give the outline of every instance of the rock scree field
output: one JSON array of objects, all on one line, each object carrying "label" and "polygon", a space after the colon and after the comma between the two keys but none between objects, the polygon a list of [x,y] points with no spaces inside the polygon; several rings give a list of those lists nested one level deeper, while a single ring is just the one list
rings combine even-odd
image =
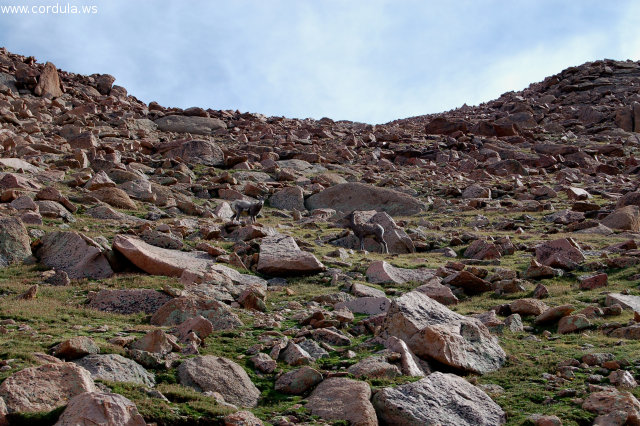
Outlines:
[{"label": "rock scree field", "polygon": [[640,247],[640,62],[604,60],[580,65],[484,104],[377,125],[343,121],[283,118],[228,110],[178,109],[139,101],[107,74],[77,75],[0,48],[0,425],[367,425],[640,425]]}]

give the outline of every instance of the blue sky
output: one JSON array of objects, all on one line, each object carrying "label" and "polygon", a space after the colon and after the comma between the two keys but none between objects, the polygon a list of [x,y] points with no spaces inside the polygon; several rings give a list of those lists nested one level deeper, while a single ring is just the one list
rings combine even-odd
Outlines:
[{"label": "blue sky", "polygon": [[629,1],[553,0],[454,1],[404,0],[209,0],[205,1],[121,0],[0,0],[0,5],[24,4],[33,5],[96,5],[99,13],[90,15],[0,15],[0,44],[17,53],[34,56],[41,62],[50,61],[65,70],[84,74],[109,73],[133,95],[146,102],[156,101],[165,106],[229,109],[279,116],[343,119],[375,124],[488,101],[509,90],[519,90],[565,68],[601,58],[640,60],[640,2]]}]

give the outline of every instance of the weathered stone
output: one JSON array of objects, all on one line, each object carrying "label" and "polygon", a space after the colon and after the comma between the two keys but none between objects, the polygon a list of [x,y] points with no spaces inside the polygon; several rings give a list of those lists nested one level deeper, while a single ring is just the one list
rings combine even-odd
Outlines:
[{"label": "weathered stone", "polygon": [[640,313],[640,296],[628,295],[617,293],[611,293],[606,296],[605,302],[605,306],[611,306],[615,304],[619,304],[625,309],[629,309]]},{"label": "weathered stone", "polygon": [[226,358],[208,355],[187,359],[178,367],[178,373],[181,384],[195,389],[201,392],[219,392],[224,398],[225,402],[244,407],[256,407],[260,394],[260,392],[251,381],[246,372],[236,363]]},{"label": "weathered stone", "polygon": [[313,195],[306,200],[305,204],[309,210],[324,208],[331,208],[337,211],[348,212],[359,210],[370,210],[383,211],[393,216],[397,215],[404,216],[413,215],[418,213],[424,209],[423,204],[418,200],[408,195],[389,189],[376,187],[361,183],[346,183],[333,186]]},{"label": "weathered stone", "polygon": [[476,240],[466,249],[464,253],[464,257],[472,259],[485,260],[498,259],[502,256],[498,246],[494,244],[484,240]]},{"label": "weathered stone", "polygon": [[435,360],[455,368],[481,374],[496,370],[501,367],[505,360],[506,355],[495,338],[481,322],[475,319],[465,317],[450,310],[444,306],[420,292],[411,291],[402,296],[394,301],[387,314],[382,327],[383,336],[395,336],[405,341],[409,347],[417,356]]},{"label": "weathered stone", "polygon": [[114,382],[134,383],[139,385],[148,386],[154,386],[155,382],[154,376],[146,370],[139,364],[134,361],[117,354],[92,354],[72,362],[88,370],[94,380],[102,380]]},{"label": "weathered stone", "polygon": [[37,86],[34,88],[34,93],[38,96],[49,98],[56,98],[62,96],[64,92],[63,87],[56,68],[54,64],[47,62],[42,72],[39,77]]},{"label": "weathered stone", "polygon": [[289,394],[298,395],[304,394],[321,382],[323,378],[321,373],[310,367],[302,367],[302,368],[290,371],[278,377],[275,383],[275,390],[281,392]]},{"label": "weathered stone", "polygon": [[[171,150],[166,153],[167,158],[180,158],[184,161],[197,164],[202,164],[210,166],[220,166],[224,164],[224,154],[220,147],[215,143],[210,141],[196,140],[191,140],[183,143],[178,147]],[[197,117],[190,117],[189,119],[195,119],[200,120],[203,118]],[[202,119],[205,120],[215,120],[213,119]]]},{"label": "weathered stone", "polygon": [[27,413],[49,411],[67,404],[72,397],[85,392],[96,392],[97,390],[88,371],[72,363],[53,363],[34,367],[26,368],[5,379],[0,386],[0,397],[4,399],[9,413]]},{"label": "weathered stone", "polygon": [[335,377],[333,378],[328,378],[318,385],[309,398],[305,407],[310,411],[312,415],[316,415],[325,420],[344,420],[348,421],[355,426],[377,426],[378,424],[375,411],[370,402],[371,394],[371,390],[367,383],[346,378]]},{"label": "weathered stone", "polygon": [[90,196],[91,196],[114,207],[124,209],[135,210],[137,207],[136,203],[132,200],[126,192],[119,188],[113,187],[103,187],[101,188],[90,192]]},{"label": "weathered stone", "polygon": [[[636,422],[640,415],[640,403],[631,393],[624,391],[620,391],[614,388],[592,393],[586,397],[582,405],[582,409],[602,415],[609,414],[613,412],[620,411],[626,414],[627,418],[632,417]],[[627,419],[625,418],[620,424],[625,424]]]},{"label": "weathered stone", "polygon": [[472,295],[478,294],[492,290],[491,283],[480,278],[465,269],[454,273],[448,276],[443,280],[443,284],[459,287],[464,289],[465,293]]},{"label": "weathered stone", "polygon": [[[222,121],[218,119],[205,117],[169,115],[154,121],[158,126],[159,130],[167,132],[187,133],[207,135],[218,129],[226,129],[226,124]],[[217,165],[223,165],[223,163]]]},{"label": "weathered stone", "polygon": [[312,254],[301,250],[292,237],[283,235],[277,235],[264,238],[260,246],[260,253],[257,268],[258,272],[274,276],[282,276],[312,274],[325,270],[325,266]]},{"label": "weathered stone", "polygon": [[93,339],[85,336],[78,336],[64,341],[57,345],[52,350],[52,354],[57,357],[69,360],[77,359],[86,355],[99,353],[100,349]]},{"label": "weathered stone", "polygon": [[140,338],[131,344],[131,348],[147,352],[158,353],[162,355],[166,355],[176,349],[175,344],[163,331],[159,329],[150,331]]},{"label": "weathered stone", "polygon": [[55,426],[100,425],[143,426],[147,425],[144,418],[140,415],[135,404],[133,402],[121,395],[112,393],[90,392],[77,395],[72,398],[64,411]]},{"label": "weathered stone", "polygon": [[305,211],[303,191],[301,187],[297,186],[292,186],[281,189],[269,198],[269,205],[274,208],[285,210],[292,210]]},{"label": "weathered stone", "polygon": [[554,323],[560,320],[562,318],[572,313],[575,309],[573,305],[567,304],[547,309],[536,317],[534,321],[537,325],[549,324]]},{"label": "weathered stone", "polygon": [[385,357],[373,355],[375,356],[368,357],[357,363],[351,366],[347,370],[348,372],[357,378],[367,378],[371,379],[380,378],[392,379],[401,375],[402,375],[400,368],[386,361]]},{"label": "weathered stone", "polygon": [[0,268],[6,267],[12,264],[22,261],[31,255],[30,238],[24,225],[20,219],[13,217],[0,217]]},{"label": "weathered stone", "polygon": [[150,324],[161,326],[173,326],[178,325],[191,318],[202,316],[211,322],[215,330],[229,330],[243,324],[238,317],[234,314],[228,306],[223,303],[216,300],[202,298],[194,296],[184,296],[176,298],[170,300],[161,307],[150,319]]},{"label": "weathered stone", "polygon": [[603,219],[602,218],[601,224],[611,229],[635,231],[634,232],[640,231],[640,207],[633,205],[627,205],[616,210]]},{"label": "weathered stone", "polygon": [[396,284],[402,284],[408,282],[427,283],[434,279],[436,271],[424,268],[420,269],[407,269],[395,267],[385,261],[375,261],[369,265],[366,272],[367,280],[372,283],[377,284],[391,283]]},{"label": "weathered stone", "polygon": [[353,300],[336,303],[333,308],[337,310],[345,308],[354,313],[358,313],[370,315],[376,315],[387,311],[391,303],[391,301],[386,297],[360,297]]},{"label": "weathered stone", "polygon": [[559,240],[549,241],[536,246],[535,250],[536,260],[543,264],[543,265],[565,269],[574,269],[575,265],[584,261],[585,258],[581,250],[577,247],[577,243],[571,239],[557,239]]},{"label": "weathered stone", "polygon": [[388,387],[377,392],[372,400],[379,418],[384,424],[393,425],[477,425],[492,426],[506,423],[506,416],[503,410],[481,390],[457,375],[435,372],[415,383],[410,383],[393,388]]},{"label": "weathered stone", "polygon": [[103,289],[91,297],[89,302],[88,307],[102,311],[127,315],[135,313],[143,312],[147,314],[153,314],[172,298],[169,295],[152,289],[127,289],[111,290]]},{"label": "weathered stone", "polygon": [[549,308],[545,303],[537,299],[526,298],[524,299],[519,299],[514,301],[510,304],[510,308],[511,312],[519,314],[523,316],[537,316],[548,310]]},{"label": "weathered stone", "polygon": [[565,316],[561,318],[558,324],[558,334],[566,334],[570,333],[577,332],[590,327],[591,325],[590,321],[582,314],[577,314],[575,315]]},{"label": "weathered stone", "polygon": [[42,246],[35,252],[41,262],[48,267],[65,271],[71,279],[92,278],[107,278],[113,275],[113,271],[109,263],[101,246],[91,239],[79,233],[73,232],[53,232],[45,235],[42,239]]},{"label": "weathered stone", "polygon": [[579,276],[578,280],[580,284],[580,289],[584,290],[588,290],[595,289],[607,286],[608,282],[608,274],[604,273],[588,276]]}]

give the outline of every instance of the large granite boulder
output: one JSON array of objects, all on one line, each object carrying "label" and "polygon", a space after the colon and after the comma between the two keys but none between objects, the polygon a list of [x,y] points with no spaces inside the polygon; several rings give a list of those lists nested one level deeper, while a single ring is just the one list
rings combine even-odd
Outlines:
[{"label": "large granite boulder", "polygon": [[417,214],[424,209],[424,204],[412,196],[390,189],[377,187],[362,183],[345,183],[330,187],[308,198],[305,203],[306,207],[310,210],[324,208],[329,208],[344,212],[350,212],[356,210],[370,210],[383,211],[393,216],[405,216]]},{"label": "large granite boulder", "polygon": [[284,276],[313,274],[325,270],[325,266],[312,254],[304,251],[300,249],[295,241],[292,237],[283,235],[276,235],[263,238],[260,248],[259,260],[257,267],[258,272],[268,275],[275,276]]},{"label": "large granite boulder", "polygon": [[57,231],[45,235],[42,239],[42,245],[36,250],[36,255],[45,266],[64,271],[72,279],[91,278],[95,279],[108,278],[114,273],[108,261],[103,248],[95,241],[81,233]]},{"label": "large granite boulder", "polygon": [[30,238],[24,225],[20,219],[15,217],[0,217],[0,268],[2,268],[21,261],[31,255]]},{"label": "large granite boulder", "polygon": [[413,425],[417,426],[428,425],[456,426],[461,425],[491,426],[504,424],[507,420],[504,411],[485,393],[457,375],[435,372],[416,382],[403,385],[394,388],[388,387],[377,392],[372,401],[380,420],[383,424],[394,425]]},{"label": "large granite boulder", "polygon": [[382,327],[382,337],[395,336],[405,341],[411,350],[418,356],[427,360],[432,359],[456,369],[481,374],[497,370],[503,365],[506,356],[498,341],[480,321],[456,313],[421,292],[413,291],[403,295],[394,301],[388,311]]}]

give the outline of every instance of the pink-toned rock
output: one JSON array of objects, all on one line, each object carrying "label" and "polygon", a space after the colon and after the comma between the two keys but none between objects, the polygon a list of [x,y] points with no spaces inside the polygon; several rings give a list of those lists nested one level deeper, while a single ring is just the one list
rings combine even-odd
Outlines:
[{"label": "pink-toned rock", "polygon": [[456,313],[422,293],[413,291],[396,299],[392,304],[383,323],[381,335],[385,338],[395,336],[405,341],[411,350],[421,358],[432,359],[455,368],[481,374],[499,369],[504,363],[506,356],[496,339],[480,321]]},{"label": "pink-toned rock", "polygon": [[581,188],[574,187],[570,187],[566,189],[567,195],[570,200],[586,200],[592,198],[591,194],[585,190]]},{"label": "pink-toned rock", "polygon": [[0,269],[15,263],[21,262],[31,255],[30,239],[26,229],[23,223],[20,219],[13,217],[0,217]]},{"label": "pink-toned rock", "polygon": [[72,363],[53,363],[24,369],[7,378],[0,386],[0,397],[4,399],[9,413],[21,413],[44,412],[66,405],[72,397],[85,392],[98,392],[88,371]]},{"label": "pink-toned rock", "polygon": [[535,251],[536,260],[543,264],[543,265],[565,269],[574,269],[576,265],[584,261],[585,259],[584,255],[575,241],[570,238],[565,238],[552,241],[548,241],[536,246]]},{"label": "pink-toned rock", "polygon": [[203,340],[210,335],[214,331],[214,327],[212,323],[207,319],[200,315],[193,317],[188,319],[178,325],[176,329],[176,334],[179,340],[180,341],[184,341],[191,332],[194,332],[199,338]]},{"label": "pink-toned rock", "polygon": [[77,207],[67,198],[57,189],[51,186],[49,186],[42,189],[36,194],[35,199],[45,201],[54,201],[60,204],[71,213],[75,213],[77,211]]},{"label": "pink-toned rock", "polygon": [[113,271],[105,255],[104,250],[100,245],[93,240],[80,233],[72,232],[53,232],[45,235],[42,239],[42,244],[36,252],[36,255],[44,265],[50,268],[58,269],[67,273],[68,277],[72,279],[91,278],[107,278],[113,275]]},{"label": "pink-toned rock", "polygon": [[96,354],[100,352],[100,349],[92,338],[85,336],[76,336],[57,345],[52,349],[52,354],[57,357],[67,360],[77,359],[90,354]]},{"label": "pink-toned rock", "polygon": [[325,380],[317,386],[309,398],[305,407],[310,411],[312,415],[316,415],[325,420],[345,420],[350,422],[350,424],[360,426],[377,426],[378,422],[375,411],[370,401],[371,395],[371,389],[367,383],[346,378],[337,377],[333,377]]},{"label": "pink-toned rock", "polygon": [[491,283],[477,276],[466,270],[462,270],[454,273],[448,276],[443,280],[443,284],[451,285],[457,287],[463,288],[466,293],[472,295],[478,294],[492,290]]},{"label": "pink-toned rock", "polygon": [[585,290],[589,290],[604,287],[608,285],[608,275],[605,273],[598,274],[589,276],[579,276],[578,280],[580,284],[580,289]]},{"label": "pink-toned rock", "polygon": [[523,316],[537,316],[548,310],[549,308],[545,303],[537,299],[529,298],[515,300],[515,301],[510,304],[510,308],[512,313],[517,313]]},{"label": "pink-toned rock", "polygon": [[345,308],[354,313],[358,313],[370,315],[376,315],[387,311],[391,303],[391,301],[386,297],[378,297],[370,296],[368,297],[360,297],[353,300],[338,303],[334,305],[334,309],[339,310]]},{"label": "pink-toned rock", "polygon": [[401,373],[406,376],[423,377],[430,373],[427,363],[421,360],[415,355],[404,341],[394,336],[389,336],[384,344],[386,348],[396,353],[399,353],[401,357],[400,362]]},{"label": "pink-toned rock", "polygon": [[119,188],[113,187],[102,187],[99,189],[91,191],[89,195],[114,207],[124,209],[135,210],[137,207],[136,203],[132,200],[126,192]]},{"label": "pink-toned rock", "polygon": [[179,350],[174,340],[175,338],[169,336],[159,329],[150,331],[142,337],[131,344],[131,348],[148,352],[157,353],[165,355],[175,350]]},{"label": "pink-toned rock", "polygon": [[436,271],[424,268],[420,269],[407,269],[395,267],[385,261],[376,261],[370,264],[366,272],[367,280],[372,283],[378,284],[389,283],[402,284],[408,282],[426,283],[434,279]]},{"label": "pink-toned rock", "polygon": [[0,177],[0,189],[10,189],[14,188],[18,189],[35,190],[39,189],[40,185],[32,180],[26,178],[19,174],[7,173]]},{"label": "pink-toned rock", "polygon": [[244,407],[256,407],[261,393],[255,386],[243,368],[234,362],[226,358],[208,355],[187,359],[178,367],[179,380],[181,384],[195,389],[201,392],[219,392],[224,398],[225,402]]},{"label": "pink-toned rock", "polygon": [[141,426],[147,425],[143,418],[139,413],[135,404],[124,396],[112,393],[92,392],[88,392],[77,395],[71,399],[55,426],[102,425]]},{"label": "pink-toned rock", "polygon": [[101,170],[87,182],[83,187],[89,190],[94,191],[103,188],[116,187],[116,183],[111,180],[105,172]]},{"label": "pink-toned rock", "polygon": [[274,276],[283,276],[312,274],[320,272],[326,269],[324,265],[312,254],[301,250],[292,237],[283,235],[277,235],[264,238],[260,246],[260,253],[257,268],[258,272]]},{"label": "pink-toned rock", "polygon": [[640,230],[640,207],[633,205],[627,205],[616,210],[610,214],[601,221],[601,224],[611,229],[623,230],[627,230],[636,232]]},{"label": "pink-toned rock", "polygon": [[263,426],[263,422],[252,413],[248,411],[237,411],[228,415],[223,418],[224,426]]},{"label": "pink-toned rock", "polygon": [[204,252],[186,252],[164,249],[150,245],[136,237],[128,235],[116,235],[114,239],[113,246],[114,250],[118,251],[139,268],[152,275],[160,275],[180,277],[185,270],[199,271],[203,272],[206,271],[208,266],[214,263],[214,259]]},{"label": "pink-toned rock", "polygon": [[572,313],[575,309],[572,305],[568,304],[547,309],[542,313],[537,316],[534,321],[537,325],[554,323],[558,321],[562,318]]},{"label": "pink-toned rock", "polygon": [[[586,397],[582,405],[582,409],[601,415],[606,415],[616,411],[620,411],[626,414],[627,418],[631,418],[637,421],[640,417],[640,403],[630,392],[620,391],[614,388],[592,393]],[[617,424],[626,424],[627,419],[623,419],[623,422]]]},{"label": "pink-toned rock", "polygon": [[201,316],[210,321],[215,330],[228,330],[242,325],[241,321],[231,310],[227,305],[214,299],[207,299],[194,296],[184,296],[172,299],[160,308],[150,319],[150,324],[161,326],[173,326],[178,325],[191,318]]},{"label": "pink-toned rock", "polygon": [[499,259],[502,256],[498,247],[494,244],[484,240],[476,240],[465,250],[464,255],[465,258],[483,260]]},{"label": "pink-toned rock", "polygon": [[577,314],[575,315],[565,316],[561,318],[558,324],[558,334],[567,334],[580,331],[587,328],[588,328],[592,325],[585,315],[581,314]]},{"label": "pink-toned rock", "polygon": [[33,92],[38,96],[50,98],[56,98],[62,96],[64,91],[56,68],[54,64],[47,62],[42,72],[39,77],[38,82]]},{"label": "pink-toned rock", "polygon": [[322,381],[323,378],[321,373],[310,367],[306,366],[299,369],[290,371],[280,376],[275,383],[275,390],[288,394],[296,395],[300,395],[305,393]]}]

